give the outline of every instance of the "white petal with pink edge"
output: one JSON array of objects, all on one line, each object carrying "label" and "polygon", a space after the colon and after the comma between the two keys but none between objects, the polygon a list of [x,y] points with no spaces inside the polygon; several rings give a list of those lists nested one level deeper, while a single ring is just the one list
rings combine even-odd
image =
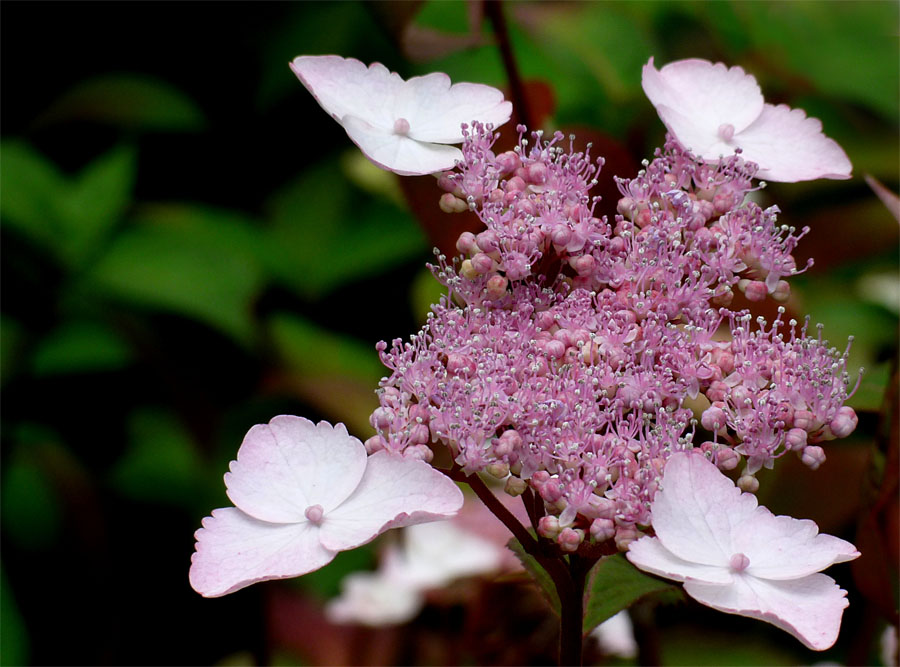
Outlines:
[{"label": "white petal with pink edge", "polygon": [[820,651],[831,647],[838,637],[843,610],[848,606],[845,592],[836,585],[833,579],[823,574],[813,574],[806,577],[785,581],[770,581],[748,576],[737,576],[734,586],[723,586],[691,581],[684,584],[685,592],[701,603],[724,612],[751,617],[771,623],[793,635],[809,648]]},{"label": "white petal with pink edge", "polygon": [[283,415],[274,418],[266,425],[255,425],[247,434],[225,479],[229,497],[236,506],[255,518],[274,523],[306,521],[305,512],[310,505],[321,505],[326,512],[344,501],[358,485],[366,466],[366,449],[359,440],[349,435],[342,424],[332,426],[326,422],[314,423],[301,417]]},{"label": "white petal with pink edge", "polygon": [[199,593],[207,597],[217,597],[231,593],[256,582],[299,576],[323,567],[334,558],[335,552],[323,548],[318,538],[319,528],[307,522],[290,524],[275,524],[259,521],[234,508],[213,510],[212,515],[203,520],[203,527],[196,532],[196,550],[193,554],[189,577],[192,587]]},{"label": "white petal with pink edge", "polygon": [[384,450],[369,457],[366,471],[356,491],[339,507],[328,514],[321,527],[321,542],[328,549],[345,550],[364,544],[387,529],[446,518],[454,516],[463,505],[463,495],[459,488],[447,477],[422,461],[405,458]]}]

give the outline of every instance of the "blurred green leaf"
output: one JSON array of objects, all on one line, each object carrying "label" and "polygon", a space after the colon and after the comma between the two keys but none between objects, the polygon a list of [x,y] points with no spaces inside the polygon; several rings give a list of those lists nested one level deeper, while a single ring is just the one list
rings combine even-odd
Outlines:
[{"label": "blurred green leaf", "polygon": [[17,441],[11,460],[4,464],[0,494],[4,535],[14,544],[22,549],[35,550],[45,548],[52,544],[59,534],[62,523],[62,509],[48,471],[37,452],[26,442],[24,437],[17,435]]},{"label": "blurred green leaf", "polygon": [[[793,652],[780,646],[774,641],[767,641],[767,633],[728,633],[713,627],[689,627],[685,624],[681,624],[670,631],[664,632],[660,642],[662,656],[661,664],[670,665],[689,665],[697,667],[751,667],[808,664],[811,656],[797,644],[801,651]],[[747,626],[747,630],[752,631],[754,624],[762,628],[761,624],[752,619],[741,619]]]},{"label": "blurred green leaf", "polygon": [[60,202],[65,195],[68,183],[52,163],[26,143],[18,141],[5,141],[0,146],[0,195],[2,202],[0,213],[4,223],[38,245],[56,251],[61,230],[56,213]]},{"label": "blurred green leaf", "polygon": [[142,407],[129,416],[129,441],[127,450],[112,469],[111,480],[116,489],[124,496],[141,501],[185,506],[194,509],[198,489],[203,484],[204,468],[197,454],[194,442],[182,425],[172,414],[164,410]]},{"label": "blurred green leaf", "polygon": [[427,267],[423,267],[416,275],[410,287],[410,298],[412,311],[415,316],[417,324],[424,325],[433,304],[438,303],[441,297],[447,295],[448,290],[436,280],[433,274]]},{"label": "blurred green leaf", "polygon": [[89,372],[120,369],[132,360],[131,349],[113,330],[97,322],[68,322],[59,327],[38,343],[31,361],[33,371],[38,377],[60,373]]},{"label": "blurred green leaf", "polygon": [[20,614],[6,577],[5,570],[0,570],[0,615],[2,619],[3,627],[0,633],[0,665],[16,666],[28,664],[28,637],[24,622]]},{"label": "blurred green leaf", "polygon": [[796,2],[758,2],[736,3],[732,5],[746,27],[755,47],[778,70],[788,69],[811,81],[823,92],[862,103],[879,112],[886,119],[896,124],[898,104],[897,73],[897,27],[900,16],[896,2]]},{"label": "blurred green leaf", "polygon": [[142,74],[117,74],[99,77],[79,84],[60,97],[39,119],[39,123],[47,123],[73,120],[98,122],[131,129],[157,131],[195,131],[205,128],[206,122],[203,113],[191,99],[166,81]]},{"label": "blurred green leaf", "polygon": [[645,596],[675,588],[672,584],[667,583],[642,572],[628,562],[623,554],[619,553],[612,556],[604,557],[594,566],[589,574],[583,626],[583,632],[587,634],[601,623]]},{"label": "blurred green leaf", "polygon": [[408,258],[424,253],[427,248],[423,233],[408,212],[384,200],[373,200],[350,186],[337,160],[329,160],[303,173],[298,180],[277,194],[270,204],[272,222],[266,237],[265,259],[270,271],[284,283],[307,298],[318,298],[340,285],[373,274]]},{"label": "blurred green leaf", "polygon": [[550,576],[547,572],[534,557],[527,553],[517,539],[513,538],[506,545],[515,555],[519,559],[523,566],[531,575],[533,579],[537,584],[554,613],[559,617],[560,611],[560,601],[555,584]]},{"label": "blurred green leaf", "polygon": [[234,214],[201,207],[161,206],[146,207],[135,224],[118,235],[105,254],[93,265],[86,279],[87,285],[126,303],[171,311],[203,321],[247,345],[253,336],[252,303],[262,288],[263,276],[256,257],[253,225]]},{"label": "blurred green leaf", "polygon": [[286,314],[277,314],[269,320],[269,329],[276,348],[288,369],[290,385],[309,403],[330,417],[345,422],[353,433],[365,440],[364,433],[372,431],[367,417],[377,405],[377,399],[374,392],[378,379],[384,375],[385,369],[380,362],[374,347],[350,337],[325,330],[302,318]]},{"label": "blurred green leaf", "polygon": [[69,268],[77,268],[89,259],[130,202],[136,171],[136,154],[130,146],[120,146],[95,160],[74,177],[67,177],[56,170],[55,166],[26,144],[15,142],[3,143],[0,173],[0,190],[2,194],[2,216],[6,223],[41,247],[49,249]]},{"label": "blurred green leaf", "polygon": [[0,315],[0,384],[6,383],[20,364],[24,338],[24,329],[19,322],[5,315]]},{"label": "blurred green leaf", "polygon": [[83,263],[121,217],[130,202],[136,174],[137,158],[135,150],[129,146],[120,146],[102,156],[82,170],[73,181],[66,196],[59,201],[59,219],[65,235],[64,255],[69,258],[70,265],[78,266]]}]

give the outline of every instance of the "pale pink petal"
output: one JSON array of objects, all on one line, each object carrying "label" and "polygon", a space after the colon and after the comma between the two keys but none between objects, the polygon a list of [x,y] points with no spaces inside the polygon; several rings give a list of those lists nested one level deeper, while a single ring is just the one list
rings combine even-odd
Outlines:
[{"label": "pale pink petal", "polygon": [[692,451],[673,454],[667,462],[662,481],[662,488],[657,494],[651,506],[652,522],[656,535],[666,548],[680,558],[697,564],[726,566],[735,551],[731,542],[732,528],[741,524],[754,513],[757,507],[755,495],[741,493],[734,483],[700,453]]},{"label": "pale pink petal", "polygon": [[499,570],[504,550],[482,538],[454,525],[455,521],[440,521],[411,526],[404,530],[404,547],[398,556],[385,561],[385,572],[396,581],[421,588],[438,588],[446,585],[458,578],[483,574]]},{"label": "pale pink petal", "polygon": [[256,425],[248,432],[225,478],[229,498],[239,509],[260,520],[278,523],[306,521],[305,512],[309,506],[318,504],[327,512],[347,498],[358,485],[366,466],[366,449],[359,440],[349,435],[343,424],[331,425],[324,421],[317,424],[301,417],[283,415],[273,418],[268,425]]},{"label": "pale pink petal", "polygon": [[354,494],[327,516],[321,526],[320,538],[324,546],[335,551],[350,549],[367,543],[386,529],[452,517],[463,505],[463,493],[449,478],[422,461],[404,458],[386,451],[381,451],[369,457],[364,476]]},{"label": "pale pink petal", "polygon": [[817,525],[811,520],[800,520],[787,516],[775,516],[767,508],[759,507],[753,516],[736,529],[732,538],[734,551],[745,554],[749,559],[747,574],[762,578],[775,580],[796,579],[822,570],[835,563],[854,559],[860,555],[853,544],[827,534],[819,534]]},{"label": "pale pink petal", "polygon": [[349,575],[342,580],[341,585],[342,591],[340,597],[330,600],[326,608],[326,614],[332,622],[344,624],[359,624],[374,627],[379,627],[404,623],[413,619],[423,607],[425,602],[424,594],[417,588],[403,585],[377,572],[357,572]]},{"label": "pale pink petal", "polygon": [[456,147],[413,140],[408,136],[397,134],[392,130],[384,130],[360,118],[353,116],[346,116],[343,121],[343,125],[348,135],[367,157],[379,167],[401,175],[423,175],[454,168],[456,160],[462,160],[462,152]]},{"label": "pale pink petal", "polygon": [[793,635],[808,647],[815,650],[825,650],[834,644],[838,636],[843,611],[848,605],[845,592],[836,585],[833,579],[823,574],[813,574],[803,578],[786,581],[766,581],[747,575],[736,575],[734,585],[726,586],[689,581],[684,584],[684,590],[697,601],[721,611],[751,617],[771,623]]},{"label": "pale pink petal", "polygon": [[650,101],[657,109],[663,121],[683,146],[706,158],[708,153],[731,154],[734,149],[724,150],[715,148],[721,141],[720,129],[730,125],[732,132],[737,133],[752,124],[762,111],[764,102],[760,89],[754,77],[739,67],[728,68],[723,64],[697,59],[689,59],[669,63],[657,72],[652,57],[642,70],[642,85]]},{"label": "pale pink petal", "polygon": [[720,584],[729,584],[733,578],[726,567],[704,564],[683,560],[664,547],[658,538],[645,536],[630,544],[626,557],[629,561],[641,570],[669,579],[681,582],[693,579]]},{"label": "pale pink petal", "polygon": [[395,118],[393,114],[394,102],[404,83],[402,78],[377,62],[368,67],[356,59],[331,55],[321,56],[299,56],[290,63],[291,68],[303,84],[326,111],[339,123],[343,123],[343,118],[348,115],[364,118],[384,129],[392,128]]},{"label": "pale pink petal", "polygon": [[823,134],[821,122],[814,118],[808,118],[802,109],[791,109],[784,105],[775,106],[766,104],[757,120],[733,139],[743,150],[744,158],[760,165],[759,178],[772,181],[793,182],[822,178],[847,179],[851,176],[852,166],[845,152],[836,142]]},{"label": "pale pink petal", "polygon": [[434,73],[424,76],[411,78],[406,82],[395,107],[395,116],[405,118],[410,124],[409,137],[418,141],[453,144],[462,142],[461,124],[477,120],[483,123],[491,123],[496,128],[508,121],[512,111],[512,103],[505,101],[502,91],[487,85],[463,82],[452,85],[449,77],[442,73]]},{"label": "pale pink petal", "polygon": [[335,553],[322,547],[318,538],[318,528],[308,522],[293,524],[275,524],[259,521],[234,508],[215,509],[210,517],[206,517],[195,535],[197,541],[189,576],[192,587],[199,593],[207,597],[216,597],[228,594],[259,581],[295,577],[321,568],[334,558]]}]

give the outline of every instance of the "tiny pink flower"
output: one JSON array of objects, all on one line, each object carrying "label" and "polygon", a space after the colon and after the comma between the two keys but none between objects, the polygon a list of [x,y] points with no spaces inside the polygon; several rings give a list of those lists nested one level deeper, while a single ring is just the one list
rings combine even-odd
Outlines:
[{"label": "tiny pink flower", "polygon": [[425,463],[383,451],[367,456],[364,444],[348,434],[343,424],[334,426],[324,421],[317,424],[301,417],[281,416],[273,418],[268,425],[256,425],[248,432],[225,478],[228,496],[236,506],[212,511],[195,535],[197,542],[190,571],[191,586],[205,597],[222,596],[259,581],[295,577],[317,570],[330,562],[338,552],[361,546],[391,528],[447,518],[456,514],[463,502],[462,493],[451,480]]},{"label": "tiny pink flower", "polygon": [[832,564],[855,559],[860,555],[853,545],[836,537],[819,533],[815,522],[774,515],[767,509],[758,505],[754,495],[742,492],[699,452],[682,452],[671,455],[664,472],[661,489],[652,502],[652,523],[657,537],[644,537],[630,545],[627,557],[638,568],[663,577],[683,582],[685,592],[699,602],[724,612],[751,617],[771,623],[793,635],[812,650],[828,649],[837,640],[843,609],[847,607],[846,593],[829,577],[818,572]]},{"label": "tiny pink flower", "polygon": [[758,178],[774,181],[793,182],[822,178],[843,179],[850,178],[852,166],[845,152],[836,142],[823,134],[821,122],[814,118],[808,118],[803,110],[765,103],[756,79],[739,67],[727,68],[724,64],[695,59],[676,61],[656,70],[652,59],[643,68],[642,85],[665,125],[682,146],[707,162],[717,162],[721,156],[731,156],[740,147],[744,159],[759,164]]},{"label": "tiny pink flower", "polygon": [[405,80],[378,63],[367,66],[356,59],[328,56],[299,56],[290,63],[292,70],[324,109],[344,128],[351,139],[373,163],[382,168],[403,175],[422,175],[451,169],[463,156],[459,149],[449,145],[463,142],[461,125],[476,120],[498,127],[510,119],[512,104],[504,100],[502,92],[489,86],[472,83],[459,83],[452,85],[447,74],[434,73]]}]

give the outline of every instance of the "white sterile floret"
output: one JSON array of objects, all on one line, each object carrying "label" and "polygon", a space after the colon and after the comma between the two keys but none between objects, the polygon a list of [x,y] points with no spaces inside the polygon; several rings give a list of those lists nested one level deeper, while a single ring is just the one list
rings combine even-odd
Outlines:
[{"label": "white sterile floret", "polygon": [[461,124],[478,121],[498,127],[509,120],[513,108],[498,89],[475,83],[452,83],[446,74],[434,73],[405,80],[379,63],[368,66],[355,59],[328,55],[324,56],[299,56],[289,64],[300,80],[320,104],[342,127],[367,157],[378,166],[401,175],[424,175],[453,168],[462,155],[459,149],[449,145],[463,142]]},{"label": "white sterile floret", "polygon": [[856,559],[860,554],[851,543],[819,532],[815,522],[774,515],[767,509],[758,505],[755,495],[742,492],[703,455],[695,451],[674,454],[666,463],[661,488],[650,506],[655,537],[645,536],[630,545],[627,557],[638,568],[659,576],[683,582],[685,592],[699,602],[724,612],[751,617],[771,623],[793,635],[812,650],[824,650],[833,645],[838,636],[843,610],[847,605],[846,594],[830,577],[818,573],[832,564]]},{"label": "white sterile floret", "polygon": [[765,103],[756,79],[739,67],[731,67],[699,59],[688,59],[669,63],[657,71],[652,57],[642,70],[642,87],[669,131],[683,147],[709,163],[731,155],[740,147],[744,159],[759,164],[758,178],[771,181],[794,182],[821,178],[850,179],[852,166],[845,152],[836,142],[823,134],[821,121],[807,117],[803,110]]}]

